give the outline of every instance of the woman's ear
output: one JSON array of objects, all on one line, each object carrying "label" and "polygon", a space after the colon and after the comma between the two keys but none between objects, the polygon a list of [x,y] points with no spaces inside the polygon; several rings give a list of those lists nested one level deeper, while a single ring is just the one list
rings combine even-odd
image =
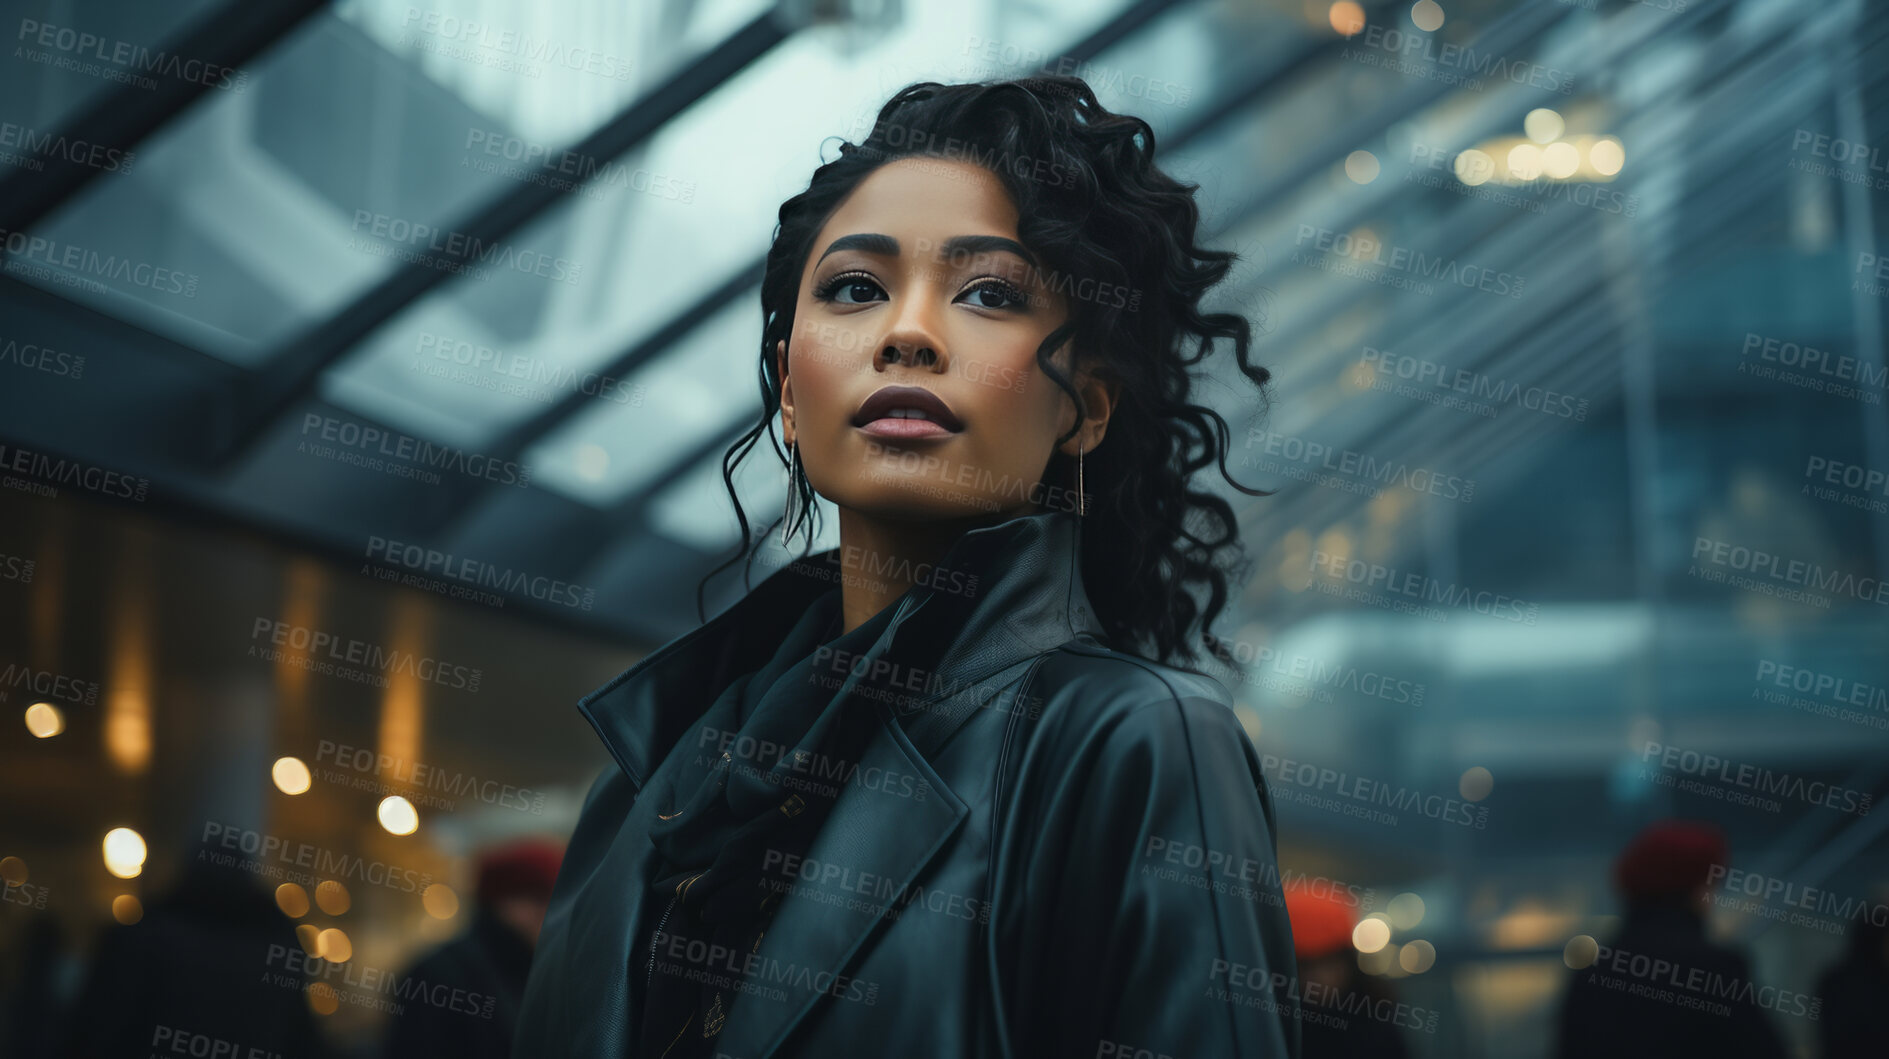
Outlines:
[{"label": "woman's ear", "polygon": [[783,442],[790,447],[794,444],[793,433],[794,403],[791,380],[787,370],[786,342],[783,338],[777,342],[776,358],[777,375],[781,381],[781,414]]},{"label": "woman's ear", "polygon": [[1074,382],[1076,392],[1081,396],[1084,415],[1081,429],[1059,447],[1059,451],[1072,457],[1095,449],[1105,437],[1109,420],[1120,394],[1120,385],[1115,379],[1103,377],[1092,371],[1079,372]]}]

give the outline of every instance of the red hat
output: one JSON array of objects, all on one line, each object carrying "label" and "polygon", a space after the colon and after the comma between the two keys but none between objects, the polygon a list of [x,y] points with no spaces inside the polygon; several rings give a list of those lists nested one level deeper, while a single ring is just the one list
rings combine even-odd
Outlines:
[{"label": "red hat", "polygon": [[487,850],[479,856],[477,864],[477,902],[482,905],[488,905],[513,897],[523,896],[548,901],[557,875],[563,851],[558,845],[544,839],[525,839]]},{"label": "red hat", "polygon": [[1713,868],[1724,864],[1729,858],[1728,845],[1721,830],[1713,825],[1697,821],[1669,820],[1655,823],[1642,830],[1616,860],[1612,871],[1616,889],[1630,901],[1653,900],[1683,896],[1711,881]]},{"label": "red hat", "polygon": [[1296,954],[1302,961],[1341,951],[1351,945],[1355,922],[1351,908],[1328,887],[1324,893],[1316,893],[1300,879],[1285,887],[1284,894]]}]

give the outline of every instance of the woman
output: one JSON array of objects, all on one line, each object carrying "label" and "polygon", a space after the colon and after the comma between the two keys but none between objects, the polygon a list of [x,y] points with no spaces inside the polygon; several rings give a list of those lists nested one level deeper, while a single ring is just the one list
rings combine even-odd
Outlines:
[{"label": "woman", "polygon": [[1146,123],[1105,111],[1074,77],[982,85],[914,84],[888,101],[863,145],[845,144],[782,209],[763,279],[762,418],[724,460],[724,479],[778,421],[791,483],[783,534],[807,529],[813,491],[837,505],[841,547],[772,574],[726,612],[649,656],[579,704],[618,762],[591,789],[566,854],[523,1003],[514,1056],[1284,1056],[1296,1052],[1290,935],[1277,885],[1272,813],[1254,752],[1217,682],[1175,666],[1224,604],[1237,527],[1226,501],[1188,486],[1193,471],[1225,462],[1227,424],[1189,399],[1189,371],[1218,339],[1231,339],[1241,372],[1263,389],[1269,374],[1248,362],[1246,322],[1198,307],[1233,255],[1197,248],[1194,191],[1157,170]]}]

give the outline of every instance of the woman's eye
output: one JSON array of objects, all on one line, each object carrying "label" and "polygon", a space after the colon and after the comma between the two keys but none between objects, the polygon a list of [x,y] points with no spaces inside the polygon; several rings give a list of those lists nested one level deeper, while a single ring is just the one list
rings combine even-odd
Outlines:
[{"label": "woman's eye", "polygon": [[1028,300],[1021,290],[1008,283],[992,282],[969,289],[962,297],[970,300],[972,304],[980,308],[993,309],[1003,309],[1026,305]]},{"label": "woman's eye", "polygon": [[870,280],[856,276],[840,276],[831,280],[822,288],[821,295],[825,300],[846,304],[862,304],[879,300],[875,295],[883,294],[879,286]]}]

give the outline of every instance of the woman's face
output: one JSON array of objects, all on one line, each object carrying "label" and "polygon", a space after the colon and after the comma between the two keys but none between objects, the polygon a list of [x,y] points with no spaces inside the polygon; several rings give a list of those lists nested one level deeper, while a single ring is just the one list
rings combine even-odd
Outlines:
[{"label": "woman's face", "polygon": [[[1036,366],[1036,348],[1067,316],[1066,302],[1047,288],[1030,252],[1018,242],[1018,212],[997,176],[972,163],[908,157],[878,167],[843,201],[816,237],[802,276],[791,338],[776,350],[781,364],[783,439],[799,446],[801,463],[813,489],[844,509],[891,520],[958,518],[994,521],[1043,509],[1076,510],[1073,492],[1041,482],[1056,439],[1075,422],[1075,404]],[[1083,431],[1060,447],[1071,456],[1100,442],[1112,402],[1112,388],[1080,374],[1074,379],[1088,414]],[[1069,372],[1068,344],[1053,357],[1060,371]]]}]

